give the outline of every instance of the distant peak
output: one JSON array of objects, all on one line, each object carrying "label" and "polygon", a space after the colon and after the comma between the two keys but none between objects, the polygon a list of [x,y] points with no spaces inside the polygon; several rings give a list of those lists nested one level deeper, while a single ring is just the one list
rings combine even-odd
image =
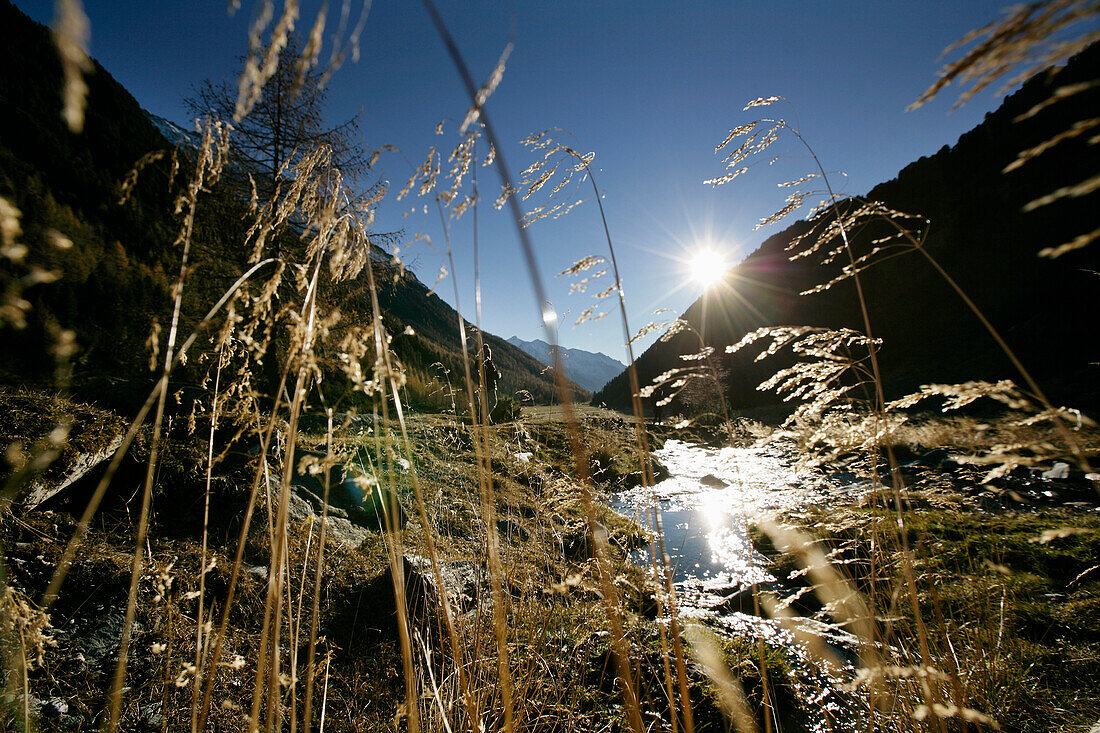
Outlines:
[{"label": "distant peak", "polygon": [[[603,353],[559,346],[557,348],[568,376],[581,386],[593,391],[599,389],[608,381],[626,368],[624,364]],[[554,362],[553,347],[542,339],[526,341],[514,335],[507,341],[545,365],[550,365]]]}]

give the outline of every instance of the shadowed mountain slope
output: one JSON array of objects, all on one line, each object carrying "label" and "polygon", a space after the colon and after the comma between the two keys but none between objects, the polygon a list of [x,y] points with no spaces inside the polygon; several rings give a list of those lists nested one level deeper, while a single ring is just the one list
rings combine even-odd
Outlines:
[{"label": "shadowed mountain slope", "polygon": [[[48,386],[54,376],[49,333],[56,325],[75,331],[79,349],[73,376],[76,393],[125,405],[144,395],[150,383],[146,342],[154,316],[163,324],[170,321],[170,288],[179,266],[179,247],[174,245],[179,218],[171,212],[184,176],[173,177],[169,156],[146,167],[129,201],[120,204],[122,182],[141,156],[160,149],[170,152],[179,139],[167,141],[137,102],[99,63],[87,77],[89,92],[84,133],[72,134],[61,119],[61,67],[48,29],[30,20],[6,0],[0,2],[0,195],[20,210],[21,242],[28,248],[27,263],[59,273],[58,281],[29,287],[23,295],[32,305],[27,329],[0,329],[0,384]],[[463,372],[456,312],[411,274],[395,268],[380,248],[372,253],[385,325],[394,336],[393,349],[409,371],[414,403],[438,389],[444,370],[450,370],[452,383]],[[195,267],[185,288],[184,327],[189,327],[247,267],[247,202],[226,187],[217,187],[200,198],[192,251]],[[552,400],[553,382],[539,362],[496,336],[485,334],[504,377],[500,386],[505,395],[526,389],[538,403]],[[324,294],[329,305],[341,308],[343,323],[368,323],[371,311],[365,276]],[[180,171],[188,171],[192,146],[182,146]],[[51,245],[57,232],[73,242],[66,250]],[[185,384],[200,375],[183,370],[176,377]]]},{"label": "shadowed mountain slope", "polygon": [[[1086,134],[1067,140],[1015,170],[1002,172],[1021,152],[1048,140],[1100,109],[1100,91],[1096,87],[1052,105],[1026,120],[1015,120],[1050,95],[1053,88],[1100,78],[1100,47],[1093,46],[1055,75],[1041,74],[1032,79],[954,145],[906,166],[895,179],[876,186],[865,198],[882,202],[894,209],[927,217],[931,223],[925,247],[988,317],[1057,401],[1090,408],[1098,403],[1096,380],[1100,348],[1089,327],[1100,295],[1100,244],[1053,259],[1038,257],[1040,249],[1061,245],[1096,229],[1100,198],[1096,191],[1025,212],[1026,203],[1097,174],[1100,145],[1089,145]],[[797,325],[862,328],[853,280],[842,281],[826,292],[803,296],[798,293],[834,278],[839,269],[802,259],[791,262],[785,248],[811,225],[803,220],[769,238],[727,274],[726,282],[695,302],[683,315],[716,348],[729,375],[725,388],[734,408],[777,403],[776,395],[755,390],[758,384],[792,362],[788,353],[755,363],[758,347],[725,357],[723,348],[760,326]],[[1022,380],[975,317],[919,252],[909,252],[872,266],[862,277],[874,336],[883,340],[881,360],[888,396],[904,394],[924,383],[1006,378]],[[687,332],[650,346],[636,362],[643,386],[665,371],[685,364],[677,357],[699,351],[698,338]],[[628,381],[624,372],[592,398],[621,408],[629,405]],[[856,231],[852,246],[857,257],[869,251],[882,229]],[[730,185],[754,185],[748,176]]]}]

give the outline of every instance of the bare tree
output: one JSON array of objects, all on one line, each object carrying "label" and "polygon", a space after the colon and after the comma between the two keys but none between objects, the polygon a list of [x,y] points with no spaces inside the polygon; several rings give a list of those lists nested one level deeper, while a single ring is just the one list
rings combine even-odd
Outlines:
[{"label": "bare tree", "polygon": [[[262,95],[249,114],[234,123],[233,148],[237,157],[255,180],[260,198],[269,196],[281,178],[285,177],[297,161],[323,145],[331,149],[333,163],[347,180],[356,181],[369,167],[363,147],[357,139],[359,130],[357,116],[332,126],[327,122],[325,73],[301,59],[297,41],[292,35],[279,55],[277,69],[263,87]],[[226,80],[215,82],[207,79],[185,104],[195,116],[211,115],[221,120],[233,120],[237,108],[238,90],[236,84]]]}]

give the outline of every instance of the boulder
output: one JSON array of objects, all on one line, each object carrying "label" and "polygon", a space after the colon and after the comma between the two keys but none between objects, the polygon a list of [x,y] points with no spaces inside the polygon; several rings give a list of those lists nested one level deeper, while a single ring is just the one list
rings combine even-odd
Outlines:
[{"label": "boulder", "polygon": [[1055,462],[1051,468],[1041,473],[1041,478],[1048,480],[1067,480],[1070,476],[1070,465],[1064,462]]},{"label": "boulder", "polygon": [[[749,615],[756,615],[756,606],[752,585],[748,585],[740,587],[732,593],[723,597],[720,601],[709,606],[709,609],[723,615],[737,612]],[[757,589],[759,593],[778,591],[778,584],[774,583],[758,584]],[[760,614],[765,613],[763,603],[760,607]]]},{"label": "boulder", "polygon": [[[116,659],[125,622],[126,597],[120,594],[112,600],[89,605],[81,615],[75,616],[72,622],[59,633],[59,643],[69,650],[69,657],[79,665],[80,671],[101,672],[110,669]],[[140,621],[135,620],[132,629],[132,637],[136,642],[146,630]]]},{"label": "boulder", "polygon": [[[326,538],[353,549],[358,547],[372,534],[371,530],[351,521],[347,517],[337,516],[330,512],[327,521]],[[303,497],[297,487],[292,486],[288,516],[292,523],[299,524],[307,520],[320,523],[322,515],[311,502]]]},{"label": "boulder", "polygon": [[655,483],[662,481],[670,477],[670,472],[668,468],[651,456],[651,463],[653,475]]},{"label": "boulder", "polygon": [[[386,516],[390,514],[390,520],[403,527],[409,519],[392,487],[387,487],[353,467],[338,464],[329,470],[329,497],[330,513],[345,517],[360,525],[384,532],[387,526]],[[325,478],[323,472],[300,471],[302,467],[312,461],[322,461],[325,455],[310,451],[297,451],[295,460],[297,465],[291,480],[293,487],[313,505],[316,513],[321,513]]]},{"label": "boulder", "polygon": [[60,718],[69,714],[69,706],[66,700],[59,697],[51,697],[41,703],[40,714],[45,718]]},{"label": "boulder", "polygon": [[[643,484],[644,477],[641,470],[624,475],[619,482],[617,489],[627,490],[635,488]],[[655,484],[667,479],[670,475],[669,470],[655,458],[650,455],[650,462],[653,479]]]},{"label": "boulder", "polygon": [[527,541],[530,537],[530,532],[524,527],[512,518],[500,518],[496,523],[499,535],[502,540],[510,543],[518,541],[523,542]]},{"label": "boulder", "polygon": [[124,439],[124,433],[119,432],[103,447],[97,450],[77,453],[61,466],[61,475],[57,477],[40,476],[31,482],[28,489],[21,499],[21,503],[28,509],[33,509],[71,486],[98,466],[111,458],[120,447]]},{"label": "boulder", "polygon": [[[444,588],[453,608],[462,611],[468,611],[489,599],[489,573],[475,561],[460,561],[440,563],[440,576]],[[413,592],[431,608],[440,608],[442,596],[436,583],[430,559],[414,555],[405,555],[403,559],[407,590]]]},{"label": "boulder", "polygon": [[[324,635],[342,649],[350,651],[358,645],[372,645],[380,637],[395,637],[398,629],[392,570],[388,568],[380,574],[333,598],[324,625]],[[414,624],[434,624],[441,615],[441,596],[429,559],[414,555],[405,555],[402,559],[406,606]],[[473,561],[441,562],[440,575],[453,611],[466,612],[491,604],[487,571]]]}]

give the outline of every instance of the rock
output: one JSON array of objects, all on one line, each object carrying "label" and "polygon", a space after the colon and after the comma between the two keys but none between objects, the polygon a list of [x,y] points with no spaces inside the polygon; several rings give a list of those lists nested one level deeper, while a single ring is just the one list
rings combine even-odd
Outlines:
[{"label": "rock", "polygon": [[[345,651],[373,646],[379,636],[392,637],[398,633],[397,606],[394,597],[394,579],[388,567],[384,572],[360,584],[331,601],[324,625],[324,635]],[[402,560],[406,606],[414,623],[438,623],[441,597],[430,562],[427,558],[414,555],[405,555]],[[471,561],[441,563],[440,574],[453,611],[466,612],[491,603],[491,595],[488,590],[488,573],[479,565]]]},{"label": "rock", "polygon": [[[386,515],[395,511],[394,518],[399,527],[407,524],[408,518],[395,493],[353,467],[338,465],[329,469],[329,506],[341,511],[329,513],[346,517],[359,525],[385,532],[387,526]],[[299,493],[313,504],[315,513],[321,514],[325,478],[323,473],[311,473],[297,471],[304,459],[324,460],[325,455],[310,451],[299,451],[296,458],[297,466],[291,481],[293,487],[299,487]],[[400,470],[408,470],[408,462],[404,459],[398,459]]]},{"label": "rock", "polygon": [[[304,486],[299,484],[291,484],[291,492],[297,495],[309,503],[314,513],[319,516],[322,514],[324,506],[322,498],[314,493]],[[348,519],[349,515],[347,511],[338,507],[329,504],[328,509],[328,515]]]},{"label": "rock", "polygon": [[726,481],[712,474],[707,474],[699,479],[699,482],[704,485],[716,488],[724,488],[730,485]]},{"label": "rock", "polygon": [[950,454],[946,449],[938,448],[927,452],[910,465],[947,470],[952,470],[958,467],[958,463],[952,459]]},{"label": "rock", "polygon": [[498,532],[503,540],[510,542],[514,540],[523,541],[527,541],[531,535],[524,527],[513,520],[508,518],[504,518],[497,521],[497,526]]},{"label": "rock", "polygon": [[112,438],[106,447],[96,451],[77,454],[64,468],[60,479],[47,480],[41,477],[31,482],[27,491],[21,499],[22,505],[32,510],[64,490],[76,482],[102,463],[112,457],[124,441],[124,433],[120,432]]},{"label": "rock", "polygon": [[1069,478],[1070,474],[1070,466],[1064,462],[1055,462],[1050,470],[1044,471],[1041,475],[1042,478],[1048,480],[1064,480]]},{"label": "rock", "polygon": [[[440,562],[440,576],[447,595],[455,609],[467,611],[478,605],[480,600],[488,598],[489,573],[478,564],[472,561]],[[435,581],[435,576],[429,559],[414,555],[405,555],[403,559],[407,590],[415,593],[428,602],[430,607],[439,608],[442,598]]]},{"label": "rock", "polygon": [[162,709],[162,704],[159,702],[151,702],[139,707],[140,723],[143,730],[154,731],[160,731],[164,726],[164,717]]},{"label": "rock", "polygon": [[260,582],[266,585],[269,575],[269,570],[268,566],[260,565],[254,565],[247,563],[243,563],[242,566],[245,571]]},{"label": "rock", "polygon": [[[642,471],[637,471],[624,475],[621,479],[615,489],[626,490],[632,489],[643,484],[643,475]],[[655,484],[669,477],[670,473],[667,468],[651,456],[650,458],[652,475]]]},{"label": "rock", "polygon": [[[337,465],[330,473],[327,537],[352,548],[357,548],[372,532],[387,531],[386,515],[396,506],[397,523],[403,527],[409,518],[393,492],[382,490],[377,483],[370,486],[371,490],[364,492],[365,483],[354,470]],[[323,477],[297,472],[292,478],[288,516],[293,523],[308,521],[320,522],[324,511],[323,493],[324,489]],[[279,479],[273,475],[270,479],[272,496],[279,494]]]},{"label": "rock", "polygon": [[326,532],[326,539],[331,539],[350,548],[357,548],[370,536],[370,531],[346,519],[338,517],[329,517]]},{"label": "rock", "polygon": [[69,706],[67,702],[59,697],[51,697],[41,703],[40,713],[43,718],[55,719],[67,715],[69,711]]},{"label": "rock", "polygon": [[[745,586],[725,597],[719,602],[708,608],[720,614],[729,614],[735,612],[751,615],[756,615],[756,605],[754,600],[753,587]],[[758,592],[773,591],[777,588],[775,584],[758,585]],[[759,612],[764,613],[764,608],[762,604]]]},{"label": "rock", "polygon": [[[353,522],[346,518],[330,514],[327,520],[326,539],[330,539],[352,549],[357,548],[372,534],[370,530]],[[304,498],[296,491],[292,490],[290,494],[290,505],[288,509],[288,517],[292,523],[299,524],[306,521],[316,522],[319,528],[322,516],[316,512],[310,502]]]},{"label": "rock", "polygon": [[[26,701],[33,715],[42,721],[50,721],[45,729],[52,730],[83,730],[86,722],[88,710],[77,698],[71,702],[55,695],[42,701],[31,694]],[[21,695],[17,704],[17,709],[23,708]],[[5,695],[5,702],[11,705],[11,698]]]},{"label": "rock", "polygon": [[[762,595],[771,594],[779,600],[788,597],[790,609],[799,615],[810,616],[820,610],[821,604],[808,586],[796,584],[792,587],[790,583],[774,582],[767,582],[757,584],[757,592]],[[720,614],[727,614],[738,612],[748,615],[757,615],[752,585],[746,585],[708,608]],[[760,613],[766,617],[767,613],[765,604],[760,603]]]},{"label": "rock", "polygon": [[72,642],[91,669],[97,669],[114,657],[119,645],[125,622],[125,606],[99,610],[99,612],[88,615],[89,624],[81,633],[73,635]]},{"label": "rock", "polygon": [[669,478],[670,472],[668,468],[662,464],[655,458],[650,457],[653,476],[655,483]]},{"label": "rock", "polygon": [[[125,622],[126,598],[121,588],[113,601],[102,603],[90,603],[82,608],[83,613],[75,617],[58,631],[58,644],[70,650],[66,658],[81,672],[101,672],[112,668],[115,662]],[[139,639],[147,630],[140,621],[135,620],[132,627],[133,649],[140,645]]]}]

